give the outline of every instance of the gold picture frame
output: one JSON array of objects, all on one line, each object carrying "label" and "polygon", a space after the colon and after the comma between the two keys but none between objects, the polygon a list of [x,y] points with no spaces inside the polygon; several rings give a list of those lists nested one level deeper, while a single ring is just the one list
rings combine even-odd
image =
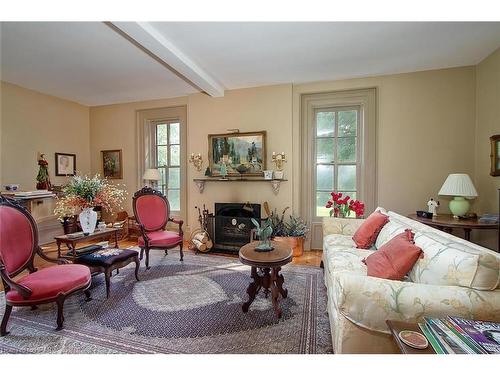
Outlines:
[{"label": "gold picture frame", "polygon": [[491,155],[490,153],[491,161],[491,168],[490,175],[493,176],[500,176],[500,134],[496,135],[494,135],[490,137],[491,145]]},{"label": "gold picture frame", "polygon": [[103,177],[110,179],[123,179],[123,169],[122,154],[122,150],[101,150],[102,158],[102,163]]},{"label": "gold picture frame", "polygon": [[221,176],[220,171],[220,162],[223,157],[229,162],[227,165],[227,176],[263,176],[263,171],[266,170],[266,131],[257,131],[253,132],[232,133],[216,134],[208,134],[209,166],[212,176]]}]

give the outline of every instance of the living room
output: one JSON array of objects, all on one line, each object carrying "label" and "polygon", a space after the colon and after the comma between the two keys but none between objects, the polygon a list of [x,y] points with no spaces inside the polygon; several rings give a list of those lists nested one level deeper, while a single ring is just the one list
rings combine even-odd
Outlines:
[{"label": "living room", "polygon": [[[168,354],[350,354],[438,353],[443,348],[424,332],[436,318],[439,324],[458,324],[453,317],[500,327],[500,253],[498,223],[500,180],[500,22],[188,22],[125,22],[106,14],[74,22],[62,13],[58,21],[27,22],[17,17],[1,23],[1,74],[0,183],[2,194],[0,224],[0,262],[3,285],[0,302],[3,315],[0,353],[50,354],[159,353]],[[383,268],[396,253],[406,257],[394,275]],[[53,295],[33,299],[38,283],[51,283]],[[457,341],[463,353],[489,351],[474,343]],[[425,347],[416,350],[401,337],[406,330]],[[88,201],[87,188],[98,189]],[[57,274],[73,266],[73,274]],[[12,238],[26,246],[21,251]],[[53,266],[46,257],[58,259]]]}]

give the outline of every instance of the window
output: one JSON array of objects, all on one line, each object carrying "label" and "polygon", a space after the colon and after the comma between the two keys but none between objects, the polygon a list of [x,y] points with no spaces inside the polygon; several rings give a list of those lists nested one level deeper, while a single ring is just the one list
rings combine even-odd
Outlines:
[{"label": "window", "polygon": [[355,200],[358,196],[359,182],[359,154],[358,135],[360,111],[360,107],[336,107],[338,108],[316,109],[315,114],[315,137],[314,141],[316,151],[315,164],[316,182],[315,186],[316,198],[316,217],[329,216],[329,210],[324,206],[329,199],[332,191],[341,192]]},{"label": "window", "polygon": [[323,245],[322,225],[324,217],[329,215],[329,210],[324,207],[330,196],[331,191],[341,192],[365,203],[365,212],[369,214],[377,207],[376,162],[376,89],[371,87],[362,89],[315,93],[305,92],[300,93],[300,120],[299,129],[301,148],[301,161],[298,174],[300,178],[299,206],[301,215],[310,223],[310,231],[309,244],[311,249],[321,249]]},{"label": "window", "polygon": [[180,192],[181,174],[181,169],[180,165],[181,153],[180,125],[179,121],[162,121],[154,123],[155,129],[155,142],[156,166],[160,172],[161,179],[158,183],[158,189],[169,198],[170,207],[172,211],[180,211],[181,207],[181,196]]}]

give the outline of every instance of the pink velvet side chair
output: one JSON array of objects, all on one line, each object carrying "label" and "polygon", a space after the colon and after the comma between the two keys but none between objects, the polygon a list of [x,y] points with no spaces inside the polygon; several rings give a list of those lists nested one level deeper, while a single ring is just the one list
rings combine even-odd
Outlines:
[{"label": "pink velvet side chair", "polygon": [[[170,217],[170,206],[167,198],[160,192],[149,187],[145,187],[135,193],[133,199],[133,209],[135,217],[141,231],[141,235],[138,239],[138,244],[141,249],[140,258],[143,259],[143,253],[146,252],[146,269],[149,269],[149,253],[150,249],[159,249],[164,250],[167,255],[168,250],[180,246],[180,260],[183,261],[183,231],[182,229],[183,221],[174,219]],[[178,225],[178,232],[165,230],[168,222],[172,222]]]},{"label": "pink velvet side chair", "polygon": [[[90,300],[90,293],[88,289],[91,283],[91,276],[89,268],[83,265],[70,264],[66,259],[53,259],[46,256],[38,244],[38,233],[36,223],[28,211],[13,200],[0,195],[0,273],[5,292],[5,313],[0,328],[0,337],[7,334],[7,324],[12,311],[13,307],[25,307],[30,306],[33,311],[38,305],[55,302],[58,308],[57,315],[57,330],[62,329],[64,320],[63,309],[65,299],[76,293],[83,291],[86,296],[86,300]],[[38,270],[34,266],[34,258],[36,254],[46,261],[58,264]],[[23,275],[14,282],[14,278],[27,269],[27,274]]]}]

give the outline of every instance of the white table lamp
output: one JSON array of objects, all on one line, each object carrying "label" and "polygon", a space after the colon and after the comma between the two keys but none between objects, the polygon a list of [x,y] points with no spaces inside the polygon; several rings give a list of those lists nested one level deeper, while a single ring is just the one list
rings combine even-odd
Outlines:
[{"label": "white table lamp", "polygon": [[445,181],[438,194],[441,195],[455,197],[449,202],[449,207],[454,217],[464,216],[468,212],[470,205],[467,199],[472,199],[478,196],[477,192],[470,177],[466,174],[450,174]]},{"label": "white table lamp", "polygon": [[148,181],[150,181],[152,187],[153,187],[157,184],[155,183],[161,179],[161,178],[160,174],[158,170],[159,169],[146,169],[144,174],[143,176],[143,180]]}]

